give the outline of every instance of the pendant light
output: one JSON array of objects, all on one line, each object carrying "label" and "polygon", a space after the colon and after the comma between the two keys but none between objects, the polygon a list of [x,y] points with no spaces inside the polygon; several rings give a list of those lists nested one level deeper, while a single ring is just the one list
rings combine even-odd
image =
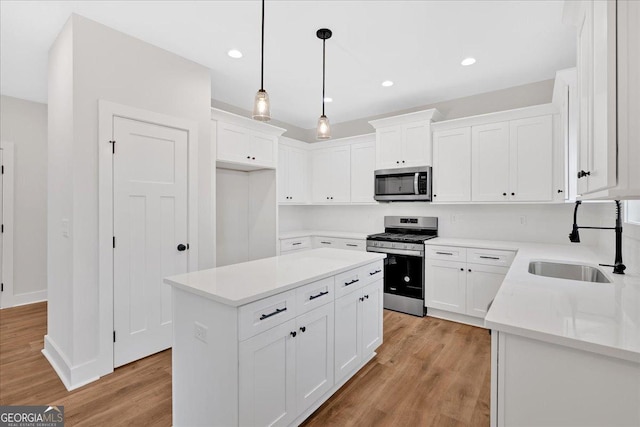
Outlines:
[{"label": "pendant light", "polygon": [[326,40],[330,38],[332,34],[331,30],[325,28],[317,30],[316,36],[323,41],[323,69],[322,92],[322,114],[318,120],[317,131],[317,139],[322,140],[329,139],[331,138],[330,129],[330,124],[328,119],[325,114],[325,46]]},{"label": "pendant light", "polygon": [[253,119],[260,121],[268,121],[271,119],[270,114],[270,105],[268,93],[263,89],[264,71],[264,21],[265,0],[262,0],[262,27],[261,50],[261,83],[260,88],[256,94],[253,109]]}]

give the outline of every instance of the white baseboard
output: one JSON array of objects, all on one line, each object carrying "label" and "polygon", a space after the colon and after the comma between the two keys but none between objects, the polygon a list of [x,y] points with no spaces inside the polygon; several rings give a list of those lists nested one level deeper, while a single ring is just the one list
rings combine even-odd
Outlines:
[{"label": "white baseboard", "polygon": [[71,391],[81,387],[99,379],[99,375],[95,375],[90,371],[94,371],[97,365],[95,360],[73,367],[65,356],[49,335],[45,335],[44,340],[45,348],[41,351],[59,377],[67,390]]},{"label": "white baseboard", "polygon": [[484,325],[484,319],[463,314],[451,312],[446,311],[427,307],[427,311],[426,316],[433,317],[465,324],[486,329]]},{"label": "white baseboard", "polygon": [[30,304],[47,300],[47,290],[45,290],[13,295],[12,306],[13,307]]}]

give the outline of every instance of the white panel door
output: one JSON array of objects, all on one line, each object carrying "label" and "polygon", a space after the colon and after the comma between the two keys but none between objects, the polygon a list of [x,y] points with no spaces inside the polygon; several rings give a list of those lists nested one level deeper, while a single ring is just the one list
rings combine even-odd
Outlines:
[{"label": "white panel door", "polygon": [[402,138],[403,142],[402,161],[405,166],[415,166],[432,165],[430,126],[428,121],[407,124],[402,126],[403,134]]},{"label": "white panel door", "polygon": [[308,191],[307,186],[307,152],[303,150],[295,148],[289,148],[288,165],[288,194],[290,202],[303,203],[307,201],[307,195]]},{"label": "white panel door", "polygon": [[487,312],[488,306],[495,297],[508,271],[507,267],[492,266],[477,264],[467,264],[466,291],[466,314],[472,316],[484,318]]},{"label": "white panel door", "polygon": [[376,169],[382,169],[399,167],[403,166],[401,162],[402,160],[402,126],[394,126],[392,127],[378,129],[376,133]]},{"label": "white panel door", "polygon": [[465,314],[466,296],[466,263],[451,261],[444,261],[432,259],[428,259],[426,263],[425,286],[425,306]]},{"label": "white panel door", "polygon": [[239,426],[288,426],[296,417],[295,371],[296,346],[294,332],[297,337],[295,318],[285,323],[268,330],[239,343]]},{"label": "white panel door", "polygon": [[334,305],[330,303],[317,308],[297,317],[296,356],[296,377],[297,413],[303,412],[319,399],[323,395],[330,390],[334,383]]},{"label": "white panel door", "polygon": [[172,315],[170,286],[162,282],[164,277],[187,272],[187,250],[179,251],[178,244],[187,245],[187,167],[188,136],[187,131],[116,117],[113,123],[113,136],[117,144],[113,160],[114,258],[114,366],[119,366],[171,347],[172,343]]},{"label": "white panel door", "polygon": [[331,182],[330,195],[330,202],[349,202],[351,197],[351,189],[350,146],[340,146],[338,147],[331,148],[331,158],[329,170],[330,182]]},{"label": "white panel door", "polygon": [[551,201],[553,197],[552,193],[553,179],[553,124],[551,115],[509,121],[510,131],[510,199],[514,201]]},{"label": "white panel door", "polygon": [[362,293],[361,291],[355,291],[335,300],[335,382],[338,383],[356,368],[361,361],[362,355],[361,308],[360,300]]},{"label": "white panel door", "polygon": [[375,202],[374,197],[374,182],[375,160],[375,145],[371,143],[362,143],[351,145],[351,203],[371,203]]},{"label": "white panel door", "polygon": [[472,126],[472,201],[508,201],[509,175],[509,122],[500,122],[484,125]]},{"label": "white panel door", "polygon": [[446,131],[435,132],[433,141],[434,161],[433,202],[471,201],[471,127],[465,127]]},{"label": "white panel door", "polygon": [[362,354],[364,358],[373,353],[377,347],[382,344],[383,336],[383,281],[379,280],[367,286],[362,291],[362,341],[363,349]]}]

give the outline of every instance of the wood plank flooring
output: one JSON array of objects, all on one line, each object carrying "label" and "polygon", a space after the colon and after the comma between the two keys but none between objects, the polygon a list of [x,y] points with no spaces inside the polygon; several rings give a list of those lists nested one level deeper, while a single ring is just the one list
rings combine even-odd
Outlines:
[{"label": "wood plank flooring", "polygon": [[[378,355],[308,419],[304,426],[489,426],[490,366],[490,337],[486,330],[433,318],[419,318],[385,310],[384,319],[384,343],[378,350]],[[114,373],[72,392],[67,391],[41,352],[46,331],[46,302],[0,310],[0,405],[39,404],[64,405],[67,426],[137,425],[171,426],[171,350],[165,351],[117,369]]]}]

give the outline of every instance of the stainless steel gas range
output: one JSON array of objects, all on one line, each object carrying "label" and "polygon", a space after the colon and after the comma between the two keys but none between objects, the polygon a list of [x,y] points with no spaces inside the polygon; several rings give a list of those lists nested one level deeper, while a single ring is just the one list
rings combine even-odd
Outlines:
[{"label": "stainless steel gas range", "polygon": [[424,241],[437,237],[438,223],[437,217],[420,217],[386,216],[384,222],[386,232],[367,236],[367,251],[372,252],[386,253],[387,257],[384,261],[384,308],[423,317],[425,312],[424,305],[425,274]]}]

